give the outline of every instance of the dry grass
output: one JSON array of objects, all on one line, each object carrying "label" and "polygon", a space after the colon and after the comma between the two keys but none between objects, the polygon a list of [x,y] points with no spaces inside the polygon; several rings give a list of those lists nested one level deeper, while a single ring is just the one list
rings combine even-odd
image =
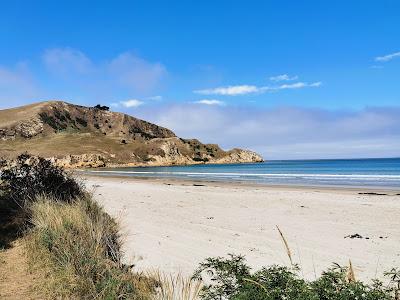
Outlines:
[{"label": "dry grass", "polygon": [[41,283],[43,291],[51,298],[84,299],[151,299],[155,284],[155,281],[143,276],[132,273],[129,269],[121,264],[120,257],[118,226],[115,221],[90,199],[82,199],[71,204],[58,203],[54,200],[43,198],[32,204],[32,222],[34,226],[30,233],[26,236],[28,259],[31,268],[41,268],[46,274],[46,280]]},{"label": "dry grass", "polygon": [[292,266],[294,265],[291,252],[289,245],[285,237],[282,232],[278,226],[277,224],[276,227],[284,244],[286,252],[287,255],[289,259]]},{"label": "dry grass", "polygon": [[355,272],[354,271],[351,260],[349,260],[349,265],[347,271],[346,277],[348,282],[356,282]]},{"label": "dry grass", "polygon": [[154,296],[153,300],[193,300],[200,299],[199,296],[201,290],[203,286],[202,282],[198,280],[195,280],[189,277],[185,277],[180,274],[176,275],[168,275],[159,271],[150,273],[150,277],[154,278],[159,284],[156,295]]}]

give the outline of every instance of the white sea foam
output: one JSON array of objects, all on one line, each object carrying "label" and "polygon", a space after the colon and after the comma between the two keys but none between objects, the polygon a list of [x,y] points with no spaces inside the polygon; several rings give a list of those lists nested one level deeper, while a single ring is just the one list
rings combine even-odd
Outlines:
[{"label": "white sea foam", "polygon": [[400,175],[384,174],[318,174],[296,173],[240,173],[218,172],[184,172],[178,171],[174,172],[160,171],[124,171],[102,170],[92,170],[87,172],[96,173],[126,174],[149,175],[172,175],[195,176],[217,176],[226,177],[230,176],[239,177],[280,177],[285,178],[289,177],[294,178],[332,178],[355,179],[362,179],[366,180],[370,179],[372,180],[387,179],[400,180]]}]

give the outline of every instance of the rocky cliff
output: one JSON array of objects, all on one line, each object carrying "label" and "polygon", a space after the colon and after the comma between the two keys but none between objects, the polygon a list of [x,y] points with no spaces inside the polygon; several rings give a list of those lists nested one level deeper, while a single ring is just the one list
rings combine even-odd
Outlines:
[{"label": "rocky cliff", "polygon": [[237,163],[262,161],[262,157],[255,153],[247,150],[236,149],[225,151],[215,144],[203,144],[195,139],[183,139],[178,137],[169,129],[120,113],[110,111],[105,107],[85,107],[58,101],[50,101],[0,111],[0,156],[7,158],[13,158],[23,152],[28,152],[34,155],[40,155],[51,159],[58,164],[67,167],[77,168],[86,167],[123,166],[172,165],[207,163]]}]

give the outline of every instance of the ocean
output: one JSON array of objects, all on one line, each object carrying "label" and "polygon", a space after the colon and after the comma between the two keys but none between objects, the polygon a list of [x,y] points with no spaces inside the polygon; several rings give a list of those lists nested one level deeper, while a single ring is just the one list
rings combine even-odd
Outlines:
[{"label": "ocean", "polygon": [[321,186],[367,187],[384,188],[400,188],[400,158],[384,158],[382,159],[337,159],[315,160],[281,160],[267,161],[262,163],[214,165],[213,164],[186,166],[154,167],[114,168],[108,168],[86,171],[88,172],[106,176],[115,175],[119,176],[142,177],[170,178],[205,181],[245,182],[269,185]]}]

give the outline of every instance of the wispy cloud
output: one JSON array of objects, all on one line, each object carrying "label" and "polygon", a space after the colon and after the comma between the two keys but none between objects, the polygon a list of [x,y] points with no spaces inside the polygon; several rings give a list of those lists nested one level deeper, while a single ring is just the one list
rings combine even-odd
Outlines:
[{"label": "wispy cloud", "polygon": [[242,85],[222,87],[213,88],[211,89],[195,90],[194,93],[208,95],[224,95],[233,96],[249,94],[270,92],[282,90],[293,89],[298,89],[310,87],[318,87],[322,85],[322,82],[307,83],[303,82],[299,82],[291,84],[284,84],[277,86],[263,86],[259,87],[252,85]]},{"label": "wispy cloud", "polygon": [[[103,95],[107,91],[108,96],[112,95],[116,90],[140,94],[144,96],[156,92],[167,75],[167,69],[162,63],[149,61],[131,52],[125,52],[118,55],[102,61],[94,61],[87,55],[80,50],[66,47],[60,48],[53,48],[45,50],[42,56],[42,61],[47,70],[53,75],[61,76],[65,83],[73,85],[75,90],[81,88],[92,91],[92,93]],[[53,78],[58,81],[61,78]]]},{"label": "wispy cloud", "polygon": [[298,76],[293,76],[291,77],[287,74],[283,74],[281,75],[273,76],[269,78],[272,81],[278,82],[281,81],[290,81],[297,80],[298,78]]},{"label": "wispy cloud", "polygon": [[194,93],[206,95],[213,95],[211,94],[220,95],[228,95],[232,96],[237,95],[242,95],[251,93],[255,93],[259,92],[259,88],[255,86],[251,85],[237,85],[233,86],[220,87],[209,89],[195,90]]},{"label": "wispy cloud", "polygon": [[148,100],[159,101],[160,101],[164,98],[160,95],[158,95],[149,97],[145,98]]},{"label": "wispy cloud", "polygon": [[141,92],[148,92],[155,88],[166,75],[167,73],[166,67],[162,64],[158,62],[149,62],[129,52],[119,54],[116,58],[112,59],[108,65],[108,69],[111,73],[118,81],[121,84],[125,86],[130,87]]},{"label": "wispy cloud", "polygon": [[299,89],[309,87],[318,87],[322,85],[322,82],[306,83],[302,82],[298,82],[298,83],[289,84],[285,84],[275,87],[262,87],[264,88],[268,91],[269,90],[277,90],[294,89]]},{"label": "wispy cloud", "polygon": [[380,62],[387,62],[395,58],[396,58],[400,57],[400,52],[394,52],[396,53],[387,54],[389,55],[379,56],[375,58],[375,61]]},{"label": "wispy cloud", "polygon": [[144,104],[144,102],[140,100],[136,99],[131,99],[124,101],[120,101],[119,103],[123,106],[127,108],[131,108],[138,107]]},{"label": "wispy cloud", "polygon": [[219,100],[213,99],[204,99],[196,101],[194,103],[207,105],[211,105],[224,106],[225,104],[225,102]]},{"label": "wispy cloud", "polygon": [[72,73],[77,73],[82,74],[90,72],[94,68],[93,64],[89,58],[85,54],[78,50],[66,47],[67,48],[57,48],[47,49],[42,56],[43,61],[46,67],[52,72],[57,74],[64,75]]}]

